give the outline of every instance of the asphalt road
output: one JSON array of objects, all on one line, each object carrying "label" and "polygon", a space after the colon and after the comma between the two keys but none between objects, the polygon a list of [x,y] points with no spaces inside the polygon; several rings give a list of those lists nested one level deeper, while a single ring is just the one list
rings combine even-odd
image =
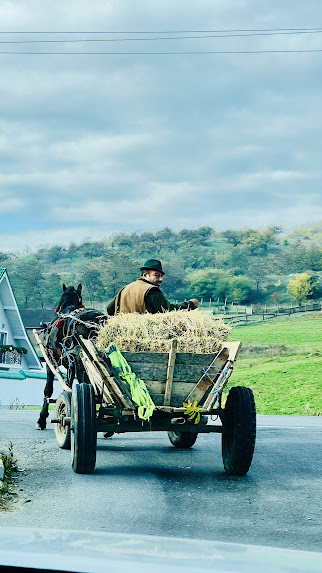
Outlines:
[{"label": "asphalt road", "polygon": [[77,475],[71,468],[70,452],[58,449],[52,425],[44,433],[34,429],[38,413],[33,411],[11,411],[2,409],[0,413],[0,450],[7,449],[11,441],[19,467],[26,469],[17,482],[18,499],[10,512],[0,513],[0,527],[37,527],[142,534],[266,545],[296,549],[322,551],[322,417],[296,417],[258,416],[257,441],[253,463],[246,477],[231,477],[225,474],[222,464],[220,435],[200,435],[192,450],[176,450],[170,443],[166,433],[122,434],[105,440],[99,433],[96,471],[91,475]]}]

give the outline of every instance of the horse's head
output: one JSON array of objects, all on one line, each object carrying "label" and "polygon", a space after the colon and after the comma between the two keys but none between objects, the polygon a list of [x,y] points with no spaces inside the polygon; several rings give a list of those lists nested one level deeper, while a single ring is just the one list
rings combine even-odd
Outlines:
[{"label": "horse's head", "polygon": [[82,286],[83,285],[79,284],[76,290],[73,286],[66,287],[63,283],[63,293],[59,302],[55,310],[56,313],[67,313],[79,308],[83,306],[82,303],[82,295],[81,297]]}]

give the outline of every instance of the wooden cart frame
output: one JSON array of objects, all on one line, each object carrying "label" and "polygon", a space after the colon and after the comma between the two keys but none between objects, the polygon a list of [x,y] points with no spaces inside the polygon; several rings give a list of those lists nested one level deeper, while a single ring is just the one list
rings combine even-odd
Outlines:
[{"label": "wooden cart frame", "polygon": [[[103,432],[107,438],[115,433],[157,431],[166,431],[173,446],[177,448],[188,448],[192,446],[200,433],[220,433],[222,437],[222,455],[225,472],[236,475],[246,475],[253,459],[256,434],[256,415],[254,397],[251,389],[236,385],[230,390],[224,407],[222,407],[222,392],[230,377],[241,346],[241,342],[224,342],[220,351],[208,355],[177,352],[177,340],[172,340],[170,353],[136,352],[121,352],[137,377],[144,381],[156,408],[148,422],[138,418],[138,410],[128,389],[111,366],[107,357],[98,351],[93,341],[76,336],[78,353],[84,368],[86,382],[80,384],[75,382],[72,389],[68,388],[62,376],[50,360],[35,330],[35,336],[48,366],[57,377],[63,389],[56,402],[55,417],[51,420],[55,425],[56,438],[60,448],[72,450],[72,467],[76,473],[90,473],[95,469],[97,432]],[[199,423],[194,423],[197,418],[190,420],[183,402],[197,405],[201,417]],[[209,423],[209,417],[217,421]]]}]

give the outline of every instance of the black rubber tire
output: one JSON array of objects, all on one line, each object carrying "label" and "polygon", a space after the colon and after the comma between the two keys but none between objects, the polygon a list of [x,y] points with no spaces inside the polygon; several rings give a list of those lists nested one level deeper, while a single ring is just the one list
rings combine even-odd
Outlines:
[{"label": "black rubber tire", "polygon": [[256,437],[256,410],[254,398],[252,390],[246,387],[238,386],[232,388],[228,395],[224,411],[225,415],[224,428],[229,430],[230,434],[222,433],[222,457],[225,471],[229,474],[241,476],[247,474],[251,464],[254,452]]},{"label": "black rubber tire", "polygon": [[80,384],[74,384],[71,402],[71,443],[72,465],[73,470],[77,473],[84,474],[91,473],[95,470],[96,458],[97,435],[96,428],[96,412],[95,397],[93,388],[90,384],[82,383]]},{"label": "black rubber tire", "polygon": [[169,439],[173,446],[179,449],[187,449],[191,447],[195,444],[198,434],[196,433],[188,432],[184,432],[168,431],[168,435]]},{"label": "black rubber tire", "polygon": [[[71,394],[65,391],[63,391],[58,397],[56,402],[55,413],[55,418],[59,418],[62,416],[71,417]],[[57,442],[60,448],[70,450],[71,448],[71,431],[69,426],[64,426],[58,423],[54,423],[54,429]]]}]

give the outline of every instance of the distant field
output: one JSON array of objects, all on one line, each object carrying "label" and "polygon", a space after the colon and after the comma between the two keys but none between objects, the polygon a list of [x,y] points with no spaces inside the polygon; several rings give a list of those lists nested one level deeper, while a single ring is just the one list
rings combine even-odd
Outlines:
[{"label": "distant field", "polygon": [[294,315],[288,318],[272,319],[271,321],[242,327],[236,327],[231,331],[230,340],[240,340],[245,344],[281,344],[295,348],[302,347],[309,348],[317,345],[322,346],[322,313],[314,313],[314,315]]},{"label": "distant field", "polygon": [[236,362],[234,372],[230,380],[230,385],[242,385],[251,387],[254,392],[258,413],[265,414],[322,415],[322,317],[320,313],[315,315],[295,317],[246,327],[240,327],[233,330],[229,338],[231,340],[241,340],[243,344],[243,352]]}]

